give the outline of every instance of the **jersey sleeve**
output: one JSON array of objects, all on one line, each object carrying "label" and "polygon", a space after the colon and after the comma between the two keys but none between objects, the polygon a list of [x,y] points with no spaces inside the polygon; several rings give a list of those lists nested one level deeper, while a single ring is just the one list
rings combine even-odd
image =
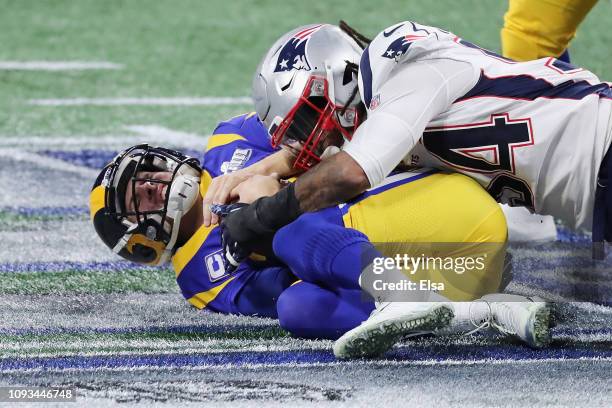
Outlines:
[{"label": "jersey sleeve", "polygon": [[436,59],[414,60],[397,67],[390,77],[376,88],[377,93],[371,98],[376,103],[370,103],[367,119],[356,131],[352,139],[343,149],[360,165],[367,176],[372,187],[378,185],[402,160],[410,151],[421,137],[428,123],[435,117],[449,108],[455,100],[464,95],[476,84],[478,75],[473,66],[467,62],[445,58]]},{"label": "jersey sleeve", "polygon": [[411,62],[445,58],[453,59],[453,49],[456,49],[456,42],[457,36],[449,32],[433,27],[421,25],[410,21],[405,21],[389,27],[378,34],[364,51],[360,60],[359,79],[360,92],[366,108],[375,107],[378,103],[376,96],[380,90],[395,73]]},{"label": "jersey sleeve", "polygon": [[172,265],[176,275],[176,280],[183,296],[190,304],[199,309],[206,309],[222,313],[236,313],[234,302],[235,297],[240,290],[258,270],[250,262],[243,262],[235,272],[231,274],[225,270],[222,254],[220,227],[206,227],[202,226],[197,231],[186,243],[177,250],[172,259]]},{"label": "jersey sleeve", "polygon": [[223,174],[227,174],[248,166],[266,157],[276,150],[270,144],[268,133],[264,126],[255,114],[242,115],[219,124],[208,140],[203,162],[203,167],[213,178]]}]

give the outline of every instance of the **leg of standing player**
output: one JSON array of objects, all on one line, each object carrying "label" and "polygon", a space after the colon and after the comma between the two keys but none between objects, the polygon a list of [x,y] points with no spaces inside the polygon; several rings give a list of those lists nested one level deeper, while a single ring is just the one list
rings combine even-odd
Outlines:
[{"label": "leg of standing player", "polygon": [[598,0],[549,0],[545,1],[523,0],[509,0],[509,8],[504,17],[504,26],[501,32],[503,56],[520,61],[527,61],[549,56],[561,57],[569,63],[569,55],[567,51],[570,41],[574,38],[578,26]]}]

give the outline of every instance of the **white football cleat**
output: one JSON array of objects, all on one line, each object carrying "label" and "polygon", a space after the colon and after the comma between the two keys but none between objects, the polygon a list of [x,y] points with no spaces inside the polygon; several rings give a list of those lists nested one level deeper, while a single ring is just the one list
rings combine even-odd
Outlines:
[{"label": "white football cleat", "polygon": [[489,305],[491,313],[490,326],[503,334],[515,336],[529,345],[534,348],[541,348],[547,346],[551,340],[550,332],[551,322],[550,306],[541,299],[534,299],[518,295],[502,294],[491,294],[483,297],[479,300],[485,301]]},{"label": "white football cleat", "polygon": [[347,332],[334,343],[333,348],[334,355],[338,358],[343,359],[373,357],[381,355],[389,349],[404,336],[429,333],[448,325],[453,317],[453,309],[450,303],[434,302],[385,302],[375,309],[367,320],[357,327]]}]

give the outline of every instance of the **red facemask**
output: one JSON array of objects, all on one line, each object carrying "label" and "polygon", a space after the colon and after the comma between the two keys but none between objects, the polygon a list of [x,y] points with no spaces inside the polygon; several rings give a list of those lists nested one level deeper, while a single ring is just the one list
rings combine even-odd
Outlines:
[{"label": "red facemask", "polygon": [[[277,147],[283,144],[288,146],[297,152],[294,167],[303,170],[307,170],[321,160],[321,154],[330,144],[325,142],[330,134],[339,132],[345,140],[351,140],[352,134],[359,122],[356,108],[346,108],[336,105],[329,99],[328,88],[328,82],[326,78],[312,75],[309,80],[299,100],[277,127],[271,129],[273,147]],[[348,126],[342,126],[338,119],[342,116]]]}]

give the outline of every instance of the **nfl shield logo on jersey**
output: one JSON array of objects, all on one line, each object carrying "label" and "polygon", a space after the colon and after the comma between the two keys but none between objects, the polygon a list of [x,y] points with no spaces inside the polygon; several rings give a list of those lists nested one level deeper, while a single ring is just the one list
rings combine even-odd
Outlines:
[{"label": "nfl shield logo on jersey", "polygon": [[370,110],[374,110],[375,109],[379,106],[380,102],[380,94],[376,94],[371,100],[369,107]]}]

